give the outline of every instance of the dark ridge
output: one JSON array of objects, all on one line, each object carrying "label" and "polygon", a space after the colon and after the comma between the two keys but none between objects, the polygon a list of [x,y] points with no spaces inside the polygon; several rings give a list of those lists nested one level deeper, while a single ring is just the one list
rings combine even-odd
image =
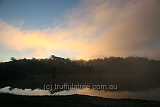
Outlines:
[{"label": "dark ridge", "polygon": [[5,94],[0,94],[1,107],[38,107],[59,107],[160,107],[160,102],[156,101],[139,100],[135,99],[113,99],[97,97],[93,96],[81,95],[76,94],[76,95],[57,96],[28,96]]}]

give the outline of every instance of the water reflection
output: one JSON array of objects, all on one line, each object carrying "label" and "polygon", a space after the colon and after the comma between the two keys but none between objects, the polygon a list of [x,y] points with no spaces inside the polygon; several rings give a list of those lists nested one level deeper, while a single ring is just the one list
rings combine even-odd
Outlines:
[{"label": "water reflection", "polygon": [[9,86],[5,87],[0,89],[0,93],[7,93],[21,95],[50,95],[50,94],[47,90],[35,89],[34,90],[30,89],[24,89],[12,88]]},{"label": "water reflection", "polygon": [[80,94],[85,95],[96,96],[108,98],[114,98],[118,99],[125,98],[140,99],[149,100],[155,100],[160,101],[160,88],[148,90],[148,91],[135,92],[121,91],[113,92],[101,90],[85,89],[79,89],[65,90],[58,92],[56,92],[52,94],[48,91],[47,90],[37,89],[31,90],[33,89],[23,89],[13,88],[13,89],[9,86],[5,87],[0,89],[0,93],[8,93],[22,95],[65,95]]}]

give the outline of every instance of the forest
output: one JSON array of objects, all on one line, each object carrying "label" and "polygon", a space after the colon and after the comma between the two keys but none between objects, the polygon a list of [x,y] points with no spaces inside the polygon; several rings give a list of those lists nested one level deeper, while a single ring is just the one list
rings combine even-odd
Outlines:
[{"label": "forest", "polygon": [[43,84],[46,83],[55,83],[62,84],[67,82],[68,83],[93,84],[116,84],[118,85],[118,89],[119,91],[123,90],[132,91],[142,91],[160,87],[160,77],[159,79],[160,71],[160,61],[158,60],[149,59],[144,57],[125,57],[127,58],[119,57],[112,57],[100,59],[100,58],[88,60],[89,61],[83,60],[72,60],[68,58],[64,58],[58,57],[54,55],[52,55],[48,58],[42,59],[31,58],[33,59],[17,59],[13,57],[12,56],[9,62],[1,62],[0,65],[0,83],[1,81],[0,87],[3,87],[7,85],[14,87],[24,88],[28,87],[29,88],[42,88]]}]

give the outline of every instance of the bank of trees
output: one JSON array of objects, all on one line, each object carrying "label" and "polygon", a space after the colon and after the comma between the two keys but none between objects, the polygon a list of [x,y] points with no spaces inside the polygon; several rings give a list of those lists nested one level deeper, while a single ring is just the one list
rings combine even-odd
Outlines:
[{"label": "bank of trees", "polygon": [[[52,55],[48,58],[42,59],[31,58],[33,59],[17,59],[13,57],[12,56],[11,61],[3,63],[0,63],[0,81],[6,79],[15,79],[31,77],[34,75],[42,75],[46,74],[51,75],[52,78],[56,78],[58,82],[59,80],[66,83],[66,79],[67,80],[71,82],[75,82],[76,81],[86,83],[86,82],[95,83],[103,83],[105,84],[107,82],[111,83],[120,84],[120,88],[124,89],[127,88],[131,89],[131,90],[136,88],[134,87],[139,87],[139,89],[150,88],[155,88],[160,87],[160,77],[159,79],[160,73],[160,61],[158,60],[150,60],[146,58],[142,57],[128,57],[124,58],[120,57],[112,57],[100,59],[100,58],[89,60],[88,61],[82,60],[72,60],[68,58],[63,58]],[[61,80],[59,77],[62,76]]]}]

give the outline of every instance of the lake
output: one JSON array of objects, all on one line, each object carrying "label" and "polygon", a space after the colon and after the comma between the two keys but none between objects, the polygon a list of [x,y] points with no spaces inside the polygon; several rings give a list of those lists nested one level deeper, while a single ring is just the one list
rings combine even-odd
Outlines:
[{"label": "lake", "polygon": [[67,95],[78,94],[94,96],[102,97],[107,98],[112,98],[119,99],[123,98],[138,99],[149,100],[153,100],[160,101],[160,88],[147,90],[148,91],[137,91],[133,92],[125,91],[113,91],[115,92],[100,90],[86,89],[88,88],[83,89],[79,89],[65,90],[57,92],[56,92],[52,94],[47,90],[37,89],[31,90],[33,89],[24,89],[12,88],[9,86],[5,87],[0,89],[0,93],[8,93],[20,95],[35,95],[39,96],[48,95]]}]

